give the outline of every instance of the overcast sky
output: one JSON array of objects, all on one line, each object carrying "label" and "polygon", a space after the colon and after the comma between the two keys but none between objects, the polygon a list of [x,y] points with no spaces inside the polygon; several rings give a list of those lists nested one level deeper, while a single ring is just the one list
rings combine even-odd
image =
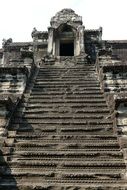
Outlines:
[{"label": "overcast sky", "polygon": [[50,20],[53,15],[57,12],[64,8],[71,8],[78,14],[83,17],[83,23],[86,29],[95,29],[101,26],[103,27],[103,39],[127,39],[127,0],[0,0],[0,46],[3,38],[7,39],[11,37],[15,41],[30,41],[32,40],[31,36],[31,32],[34,27],[41,31],[45,31],[50,24]]}]

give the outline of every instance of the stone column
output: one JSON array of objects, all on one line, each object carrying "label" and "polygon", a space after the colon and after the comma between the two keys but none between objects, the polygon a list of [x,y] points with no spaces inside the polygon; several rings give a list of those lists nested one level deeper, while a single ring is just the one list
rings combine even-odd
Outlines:
[{"label": "stone column", "polygon": [[79,51],[79,55],[81,55],[85,53],[84,42],[84,26],[82,25],[78,27],[79,37],[79,44],[80,50]]},{"label": "stone column", "polygon": [[78,56],[80,55],[80,44],[79,35],[79,31],[77,29],[76,33],[75,42],[75,54],[73,55]]},{"label": "stone column", "polygon": [[76,36],[76,45],[75,49],[76,47],[75,55],[78,56],[79,56],[85,53],[84,42],[84,26],[80,25],[79,25],[77,29]]},{"label": "stone column", "polygon": [[53,29],[54,28],[50,27],[48,29],[48,54],[51,54],[52,56],[53,52]]}]

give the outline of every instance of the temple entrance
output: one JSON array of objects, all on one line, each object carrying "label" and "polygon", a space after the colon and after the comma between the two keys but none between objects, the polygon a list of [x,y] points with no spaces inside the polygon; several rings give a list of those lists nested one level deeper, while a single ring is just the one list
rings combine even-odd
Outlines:
[{"label": "temple entrance", "polygon": [[62,41],[64,42],[60,42],[60,56],[74,56],[74,42],[73,41],[67,42],[69,41]]},{"label": "temple entrance", "polygon": [[[75,13],[73,10],[69,9],[63,9],[62,11],[58,12],[55,16],[51,18],[51,23],[50,21],[51,26],[49,27],[48,28],[48,54],[53,56],[55,58],[70,56],[79,56],[85,53],[84,48],[84,27],[82,24],[82,17],[76,14]],[[47,37],[47,32],[46,35]]]}]

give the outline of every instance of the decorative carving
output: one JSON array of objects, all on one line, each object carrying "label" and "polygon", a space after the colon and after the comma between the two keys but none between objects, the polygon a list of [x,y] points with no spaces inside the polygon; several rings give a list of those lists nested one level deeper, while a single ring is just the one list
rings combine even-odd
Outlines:
[{"label": "decorative carving", "polygon": [[50,23],[53,28],[57,28],[63,23],[68,23],[66,24],[71,25],[76,28],[80,25],[82,25],[82,17],[78,15],[71,9],[62,9],[61,11],[57,13],[53,18],[52,16]]},{"label": "decorative carving", "polygon": [[33,36],[37,33],[37,31],[36,27],[34,27],[31,34],[33,38]]},{"label": "decorative carving", "polygon": [[3,47],[10,44],[11,42],[12,44],[12,38],[10,38],[6,40],[6,39],[1,40],[3,41],[2,44]]},{"label": "decorative carving", "polygon": [[[72,40],[73,38],[75,46],[74,47],[74,51],[73,55],[76,56],[77,56],[81,55],[85,53],[84,48],[84,27],[82,24],[82,17],[78,15],[71,9],[64,9],[59,12],[53,17],[52,17],[50,22],[51,26],[50,28],[49,26],[48,37],[48,53],[55,56],[62,56],[59,49],[60,47],[61,29],[64,26],[66,26],[66,28],[70,28],[73,33],[73,37],[67,36],[62,37],[66,40],[70,38]],[[72,55],[73,54],[69,55],[72,56]]]},{"label": "decorative carving", "polygon": [[32,38],[39,39],[47,40],[48,38],[48,32],[46,31],[41,32],[43,31],[38,31],[34,26],[32,33],[31,34]]}]

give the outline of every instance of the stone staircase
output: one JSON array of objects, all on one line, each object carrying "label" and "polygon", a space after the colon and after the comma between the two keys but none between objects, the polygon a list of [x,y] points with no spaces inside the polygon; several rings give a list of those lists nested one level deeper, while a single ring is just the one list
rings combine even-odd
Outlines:
[{"label": "stone staircase", "polygon": [[107,105],[103,94],[101,91],[96,71],[95,70],[95,66],[91,64],[80,64],[70,67],[69,66],[63,67],[52,65],[46,65],[41,67],[35,81],[31,92],[29,98],[24,99],[16,113],[9,128],[7,140],[14,143],[5,145],[5,148],[8,161],[1,166],[4,174],[1,178],[0,188],[12,190],[21,189],[47,189],[62,190],[69,189],[73,190],[82,189],[106,189],[122,187],[123,188],[127,186],[124,179],[125,167],[123,160],[123,155],[118,143],[117,134],[115,134],[115,127],[113,127],[113,120],[110,116],[110,112]]}]

